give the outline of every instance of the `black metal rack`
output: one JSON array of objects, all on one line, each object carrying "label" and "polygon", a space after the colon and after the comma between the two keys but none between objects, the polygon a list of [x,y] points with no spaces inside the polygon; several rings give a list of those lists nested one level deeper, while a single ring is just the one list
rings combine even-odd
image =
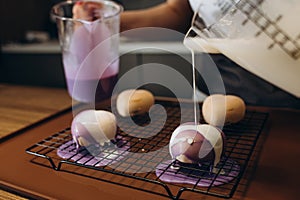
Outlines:
[{"label": "black metal rack", "polygon": [[[204,164],[201,166],[188,164],[179,166],[179,164],[171,161],[168,148],[169,141],[172,133],[180,123],[193,121],[193,114],[192,106],[179,106],[178,104],[165,102],[157,102],[164,106],[164,111],[159,107],[151,111],[151,120],[148,115],[133,117],[134,124],[127,118],[118,117],[118,127],[117,139],[113,143],[101,147],[101,151],[96,154],[82,147],[78,151],[75,145],[72,141],[72,136],[69,128],[56,133],[26,149],[26,152],[34,156],[34,162],[45,165],[44,161],[49,161],[52,168],[56,170],[76,174],[98,180],[113,183],[167,197],[173,199],[179,199],[184,192],[190,192],[206,194],[224,198],[228,198],[232,197],[238,186],[247,166],[252,153],[266,121],[268,117],[267,113],[247,111],[244,119],[236,124],[224,126],[223,131],[226,136],[226,145],[225,154],[222,159],[217,168],[217,172],[212,173],[208,164]],[[170,182],[164,180],[164,176],[183,177],[193,181],[187,182]],[[161,122],[165,120],[163,127],[161,127]],[[65,156],[61,155],[65,152]],[[140,135],[143,137],[136,137]]]}]

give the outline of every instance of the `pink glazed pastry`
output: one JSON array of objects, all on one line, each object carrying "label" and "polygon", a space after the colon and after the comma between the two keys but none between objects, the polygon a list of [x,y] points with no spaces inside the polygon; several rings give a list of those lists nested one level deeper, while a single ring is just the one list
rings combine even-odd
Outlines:
[{"label": "pink glazed pastry", "polygon": [[90,145],[100,145],[102,146],[114,139],[116,134],[117,129],[116,118],[114,114],[110,112],[103,110],[85,110],[76,115],[73,120],[71,126],[71,131],[73,139],[74,140],[78,149],[81,145],[82,146],[86,147]]},{"label": "pink glazed pastry", "polygon": [[219,163],[224,152],[225,140],[225,136],[223,132],[219,129],[213,126],[205,124],[195,124],[191,122],[189,123],[185,123],[176,128],[171,137],[170,142],[169,149],[171,156],[173,160],[177,160],[183,163],[200,163],[209,162],[215,166]]}]

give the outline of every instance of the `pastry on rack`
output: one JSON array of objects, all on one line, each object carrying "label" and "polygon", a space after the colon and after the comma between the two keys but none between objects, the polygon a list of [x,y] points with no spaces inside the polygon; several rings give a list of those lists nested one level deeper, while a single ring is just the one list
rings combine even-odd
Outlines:
[{"label": "pastry on rack", "polygon": [[147,113],[150,109],[152,105],[154,105],[155,100],[153,94],[147,90],[141,89],[129,89],[131,90],[126,90],[120,93],[117,98],[116,103],[116,107],[119,114],[124,117],[139,115]]},{"label": "pastry on rack", "polygon": [[207,97],[204,101],[202,107],[202,113],[205,121],[209,124],[216,126],[221,126],[229,124],[236,123],[240,121],[244,118],[246,109],[246,106],[244,102],[239,96],[229,95],[215,94]]},{"label": "pastry on rack", "polygon": [[224,152],[225,140],[225,136],[221,130],[213,126],[206,124],[202,124],[188,123],[184,123],[175,129],[172,135],[170,140],[169,149],[172,159],[178,161],[182,163],[197,164],[209,163],[213,166],[215,166],[219,163]]},{"label": "pastry on rack", "polygon": [[81,145],[82,146],[86,147],[90,145],[99,145],[103,146],[105,143],[109,143],[110,141],[115,139],[117,128],[116,118],[114,114],[110,112],[103,110],[86,110],[77,114],[74,118],[71,125],[71,131],[72,135],[78,149]]}]

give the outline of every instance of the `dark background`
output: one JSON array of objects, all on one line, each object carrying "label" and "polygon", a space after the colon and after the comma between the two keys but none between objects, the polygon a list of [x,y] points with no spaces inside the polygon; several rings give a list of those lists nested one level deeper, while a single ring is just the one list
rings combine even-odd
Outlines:
[{"label": "dark background", "polygon": [[[0,0],[0,22],[1,26],[0,30],[1,34],[1,44],[9,43],[14,42],[24,42],[24,36],[27,31],[43,31],[48,32],[51,38],[56,38],[56,25],[50,20],[49,13],[53,5],[63,0],[26,0],[22,1],[10,0]],[[152,6],[164,1],[166,0],[119,0],[124,7],[124,10],[128,10],[144,8]]]}]

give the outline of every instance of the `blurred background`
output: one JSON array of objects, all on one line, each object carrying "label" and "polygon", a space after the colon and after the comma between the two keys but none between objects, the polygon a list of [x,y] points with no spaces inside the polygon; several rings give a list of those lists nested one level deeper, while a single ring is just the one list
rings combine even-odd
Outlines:
[{"label": "blurred background", "polygon": [[[24,1],[8,0],[1,0],[0,10],[1,36],[0,40],[1,44],[0,57],[0,83],[18,84],[51,87],[59,87],[66,88],[60,48],[58,44],[56,24],[50,20],[50,11],[53,5],[63,0],[28,0]],[[136,66],[146,63],[158,63],[173,67],[191,81],[191,64],[181,57],[190,58],[190,53],[187,49],[182,51],[182,40],[174,41],[175,49],[180,50],[180,56],[172,54],[157,52],[152,52],[145,54],[139,52],[125,55],[120,58],[120,76]],[[125,10],[130,10],[150,7],[165,1],[166,0],[114,0],[122,4]],[[155,88],[154,94],[162,96],[171,96],[173,95],[163,88]],[[143,77],[147,76],[147,74],[137,74],[132,76],[132,85],[136,84]],[[182,97],[189,97],[192,92],[183,89]],[[160,75],[167,79],[169,78],[172,83],[181,87],[177,82],[167,75]],[[126,49],[126,43],[121,43],[122,47]],[[129,83],[128,87],[131,87]]]},{"label": "blurred background", "polygon": [[[50,10],[53,5],[62,1],[63,0],[28,0],[24,1],[8,0],[1,0],[0,12],[1,18],[1,44],[5,44],[15,42],[33,42],[27,40],[30,38],[26,38],[26,34],[27,34],[33,31],[39,31],[46,32],[50,38],[56,38],[56,25],[50,20],[49,13]],[[115,0],[122,4],[125,10],[139,9],[149,7],[165,1],[166,0]]]}]

